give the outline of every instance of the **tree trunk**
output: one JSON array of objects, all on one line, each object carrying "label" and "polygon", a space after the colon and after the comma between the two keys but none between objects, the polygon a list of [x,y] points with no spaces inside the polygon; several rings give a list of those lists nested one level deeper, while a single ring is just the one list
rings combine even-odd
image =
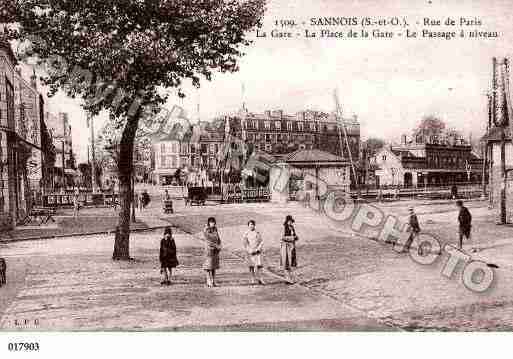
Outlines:
[{"label": "tree trunk", "polygon": [[130,260],[129,251],[130,217],[130,212],[132,200],[132,183],[133,157],[134,141],[140,115],[140,109],[133,117],[129,117],[125,126],[120,143],[119,152],[118,169],[120,209],[118,225],[119,231],[115,239],[113,257],[114,260]]}]

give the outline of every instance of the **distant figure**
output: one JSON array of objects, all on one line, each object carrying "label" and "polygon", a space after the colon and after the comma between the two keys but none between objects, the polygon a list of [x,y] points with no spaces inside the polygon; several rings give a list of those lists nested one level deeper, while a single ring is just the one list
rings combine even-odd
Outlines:
[{"label": "distant figure", "polygon": [[143,209],[145,209],[147,207],[151,200],[149,195],[146,189],[144,189],[142,195],[142,201]]},{"label": "distant figure", "polygon": [[80,209],[79,196],[79,190],[80,189],[76,188],[73,195],[73,217],[78,217],[79,209]]},{"label": "distant figure", "polygon": [[457,200],[456,205],[459,209],[458,222],[459,220],[459,249],[462,249],[463,240],[464,236],[469,241],[471,237],[471,225],[472,217],[468,209],[463,204],[462,200]]},{"label": "distant figure", "polygon": [[171,199],[170,195],[167,189],[166,188],[164,195],[164,201],[170,201]]},{"label": "distant figure", "polygon": [[451,193],[452,199],[456,199],[457,197],[458,191],[458,189],[456,185],[457,184],[453,184],[451,188]]},{"label": "distant figure", "polygon": [[218,270],[220,266],[219,261],[219,253],[221,249],[221,242],[218,231],[216,225],[216,221],[214,217],[210,217],[207,221],[207,225],[203,232],[205,243],[205,260],[202,268],[206,271],[206,279],[208,287],[213,287],[217,286],[215,279],[216,270]]},{"label": "distant figure", "polygon": [[163,237],[160,244],[160,253],[159,258],[161,265],[161,272],[164,276],[163,280],[160,285],[171,285],[172,269],[177,267],[179,263],[177,259],[176,250],[176,245],[174,240],[172,236],[172,232],[171,227],[166,227],[164,233]]},{"label": "distant figure", "polygon": [[413,241],[415,238],[420,232],[420,227],[417,216],[415,212],[413,207],[409,207],[409,221],[410,235],[407,243],[406,250],[409,250]]},{"label": "distant figure", "polygon": [[281,266],[285,271],[288,283],[293,283],[294,279],[292,273],[293,268],[297,267],[296,248],[295,243],[298,239],[295,230],[294,225],[295,221],[291,215],[287,215],[284,224],[284,231],[281,243],[280,252],[280,262]]},{"label": "distant figure", "polygon": [[6,262],[4,258],[0,258],[0,287],[6,284]]},{"label": "distant figure", "polygon": [[142,211],[143,207],[143,197],[141,192],[139,190],[137,193],[137,209],[138,207],[139,211]]},{"label": "distant figure", "polygon": [[251,219],[248,223],[249,230],[244,233],[243,238],[243,247],[247,253],[249,270],[252,277],[253,284],[259,284],[264,285],[261,272],[263,267],[262,262],[263,240],[261,235],[255,228],[255,221]]}]

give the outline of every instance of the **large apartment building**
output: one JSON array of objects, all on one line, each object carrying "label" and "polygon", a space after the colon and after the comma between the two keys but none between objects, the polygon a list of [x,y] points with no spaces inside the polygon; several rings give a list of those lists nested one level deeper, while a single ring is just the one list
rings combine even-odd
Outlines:
[{"label": "large apartment building", "polygon": [[172,129],[165,130],[153,137],[153,167],[153,181],[160,184],[170,183],[179,168],[202,170],[208,173],[218,173],[226,158],[228,149],[236,149],[239,156],[246,157],[257,150],[272,155],[281,155],[300,150],[317,149],[337,155],[349,160],[350,156],[355,161],[359,158],[360,136],[360,126],[356,118],[337,120],[336,115],[315,111],[303,111],[293,115],[284,114],[283,110],[273,111],[266,111],[262,114],[251,113],[244,108],[236,114],[217,118],[209,122],[201,121],[191,126],[179,135]]}]

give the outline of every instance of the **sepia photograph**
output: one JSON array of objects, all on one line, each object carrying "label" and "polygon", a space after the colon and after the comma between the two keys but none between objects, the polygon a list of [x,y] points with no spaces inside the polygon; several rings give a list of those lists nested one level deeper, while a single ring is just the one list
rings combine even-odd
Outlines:
[{"label": "sepia photograph", "polygon": [[[321,341],[338,332],[347,342],[356,333],[362,347],[370,340],[392,340],[408,332],[430,332],[429,341],[459,332],[475,333],[513,331],[513,105],[510,88],[513,53],[513,3],[507,0],[101,0],[0,0],[0,326],[1,352],[7,354],[57,352],[44,340],[78,341],[81,349],[110,332],[133,343],[143,340],[199,340],[198,332],[215,338],[222,332],[247,341],[239,353],[274,333],[299,343],[316,336]],[[286,346],[274,354],[289,355]]]}]

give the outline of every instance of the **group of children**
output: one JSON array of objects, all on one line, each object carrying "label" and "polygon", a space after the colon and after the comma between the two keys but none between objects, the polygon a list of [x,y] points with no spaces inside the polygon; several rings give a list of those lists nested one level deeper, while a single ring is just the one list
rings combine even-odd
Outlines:
[{"label": "group of children", "polygon": [[[217,286],[215,278],[216,272],[220,267],[220,261],[219,256],[221,249],[221,241],[217,227],[215,217],[210,217],[203,232],[204,250],[204,256],[203,269],[206,274],[206,283],[207,287],[213,287]],[[253,284],[265,285],[262,276],[263,239],[260,233],[256,229],[256,224],[254,220],[248,220],[248,229],[244,234],[242,238],[242,244],[247,258],[247,262],[251,276]],[[280,265],[285,271],[288,283],[294,283],[292,271],[297,265],[296,252],[296,243],[298,239],[294,226],[294,220],[292,216],[287,215],[284,224],[283,235],[281,239],[280,258]],[[162,285],[167,285],[171,284],[172,269],[179,265],[177,254],[176,245],[172,236],[171,228],[167,226],[160,244],[160,253],[161,273],[163,277]]]}]

